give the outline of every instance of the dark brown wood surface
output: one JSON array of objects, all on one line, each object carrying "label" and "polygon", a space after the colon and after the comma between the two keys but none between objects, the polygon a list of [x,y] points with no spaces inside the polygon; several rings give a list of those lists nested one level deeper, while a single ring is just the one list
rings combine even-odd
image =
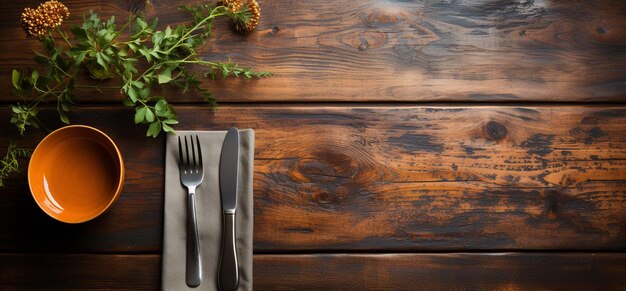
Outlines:
[{"label": "dark brown wood surface", "polygon": [[[255,153],[255,251],[260,252],[283,252],[293,250],[440,250],[544,249],[624,249],[626,245],[626,134],[626,107],[584,106],[537,107],[444,106],[434,107],[355,107],[223,106],[214,114],[208,108],[182,107],[178,110],[182,129],[256,128],[257,139]],[[114,208],[100,219],[74,227],[46,219],[30,197],[27,184],[23,179],[8,184],[8,194],[0,196],[0,220],[7,231],[0,233],[0,250],[23,251],[32,249],[70,252],[77,249],[101,252],[157,252],[161,246],[163,186],[163,139],[136,141],[143,138],[143,128],[128,126],[133,111],[108,108],[83,108],[75,121],[99,127],[119,142],[128,172],[124,190]],[[56,119],[55,112],[42,113],[51,124]],[[59,238],[43,245],[39,242],[50,236]],[[12,128],[4,127],[2,136],[10,136]],[[43,132],[33,132],[30,136],[43,136]]]},{"label": "dark brown wood surface", "polygon": [[[194,95],[187,96],[165,89],[179,113],[180,129],[219,130],[234,126],[256,130],[254,182],[254,290],[381,290],[626,290],[626,69],[626,2],[620,1],[261,1],[262,17],[257,31],[245,37],[231,33],[225,23],[218,23],[214,41],[202,53],[207,59],[228,60],[274,72],[274,77],[263,80],[219,80],[206,85],[223,103],[215,114]],[[126,162],[126,182],[121,197],[108,212],[88,224],[64,225],[46,216],[32,200],[24,172],[9,179],[0,191],[0,289],[160,289],[163,218],[164,138],[144,138],[146,128],[133,125],[133,110],[122,106],[117,89],[102,92],[78,91],[82,105],[71,122],[96,126],[109,134],[119,145]],[[20,137],[10,123],[10,70],[33,64],[31,49],[39,47],[36,41],[25,38],[18,21],[23,6],[36,6],[37,0],[0,2],[0,122],[0,153],[4,153],[9,140],[18,140],[21,146],[34,148],[47,131],[32,129]],[[129,11],[142,8],[144,1],[65,1],[72,14],[68,22],[75,25],[89,9],[124,19]],[[193,1],[153,1],[147,17],[159,16],[162,26],[185,22],[188,16],[174,8]],[[62,126],[50,107],[40,114],[51,130]]]},{"label": "dark brown wood surface", "polygon": [[365,290],[369,289],[382,290],[626,290],[626,267],[624,263],[626,256],[622,254],[599,254],[561,253],[537,254],[486,253],[482,254],[363,254],[289,255],[258,255],[254,257],[255,277],[255,290]]},{"label": "dark brown wood surface", "polygon": [[[626,256],[622,254],[566,253],[530,253],[526,254],[494,253],[474,254],[466,253],[446,254],[333,254],[311,255],[254,255],[254,290],[362,290],[366,289],[387,290],[626,290],[625,264]],[[96,286],[100,289],[135,290],[158,290],[160,286],[160,256],[154,255],[0,255],[0,281],[4,282],[6,289],[48,289],[52,287],[66,290],[81,289],[76,286]],[[99,269],[93,268],[94,263],[98,265]]]},{"label": "dark brown wood surface", "polygon": [[[274,72],[274,77],[261,81],[225,80],[207,85],[222,102],[241,101],[463,101],[626,101],[626,71],[623,66],[626,61],[626,1],[485,1],[478,3],[470,1],[379,1],[373,0],[261,1],[262,18],[257,31],[246,37],[232,34],[225,23],[218,24],[214,40],[205,49],[204,58],[224,61],[231,59],[241,64]],[[38,48],[36,40],[26,40],[19,24],[19,14],[25,6],[36,6],[37,0],[22,1],[3,1],[0,5],[0,52],[0,90],[8,93],[11,69],[33,63],[31,49]],[[72,14],[68,23],[77,24],[89,9],[94,9],[104,16],[116,15],[119,20],[126,19],[128,12],[143,6],[139,0],[110,1],[83,0],[66,2]],[[163,26],[179,23],[190,18],[175,8],[194,1],[149,1],[153,4],[146,14],[150,18],[158,16]],[[89,91],[81,94],[84,101],[110,100],[117,90],[108,90],[103,95]],[[201,99],[169,92],[170,97],[184,101]],[[2,95],[1,99],[11,99],[10,95]]]}]

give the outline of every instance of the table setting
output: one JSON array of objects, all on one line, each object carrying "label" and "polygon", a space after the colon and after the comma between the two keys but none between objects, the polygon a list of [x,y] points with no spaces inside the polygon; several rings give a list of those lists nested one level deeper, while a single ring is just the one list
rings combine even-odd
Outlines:
[{"label": "table setting", "polygon": [[[179,187],[185,176],[179,174],[180,168],[180,149],[187,152],[175,136],[168,136],[166,155],[163,272],[163,289],[180,290],[186,287],[202,290],[217,290],[220,282],[225,286],[219,290],[252,290],[252,249],[253,227],[252,194],[252,175],[254,151],[254,132],[250,130],[238,130],[234,128],[227,132],[213,131],[178,131],[179,136],[189,136],[201,146],[195,147],[196,159],[201,157],[204,168],[203,178],[196,191],[194,206],[188,206],[185,191]],[[199,251],[193,255],[199,256],[190,260],[199,264],[189,266],[190,245],[188,241],[195,230]],[[197,221],[191,231],[186,226],[190,212],[197,212]],[[198,268],[202,270],[189,279],[190,269]],[[187,185],[195,185],[201,179],[197,179]],[[224,195],[234,195],[225,198]],[[184,139],[182,144],[187,144]],[[228,150],[235,152],[224,152]]]},{"label": "table setting", "polygon": [[618,13],[626,4],[612,1],[542,2],[385,1],[145,0],[114,1],[32,0],[1,3],[0,90],[0,214],[0,290],[615,290],[626,286],[626,84],[626,73],[621,66],[626,59],[626,17]]},{"label": "table setting", "polygon": [[[253,226],[252,197],[252,175],[254,151],[254,130],[231,128],[227,132],[211,131],[179,131],[177,136],[170,135],[166,145],[163,256],[163,290],[181,290],[187,288],[201,290],[252,290],[252,248]],[[81,125],[71,125],[59,129],[46,136],[36,148],[29,163],[28,182],[38,206],[52,218],[64,223],[75,224],[95,219],[111,207],[121,192],[125,175],[123,159],[115,143],[104,133],[92,127]]]}]

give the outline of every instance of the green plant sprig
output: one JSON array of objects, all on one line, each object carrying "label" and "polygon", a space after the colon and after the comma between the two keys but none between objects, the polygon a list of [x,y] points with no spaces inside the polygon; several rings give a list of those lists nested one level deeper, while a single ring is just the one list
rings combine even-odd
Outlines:
[{"label": "green plant sprig", "polygon": [[10,142],[5,155],[0,161],[1,166],[0,171],[0,187],[4,187],[4,180],[11,174],[20,172],[18,159],[22,158],[26,158],[31,156],[31,151],[23,148],[18,148],[14,142]]},{"label": "green plant sprig", "polygon": [[[121,81],[118,89],[127,97],[123,103],[135,109],[134,124],[146,124],[148,128],[146,135],[156,137],[162,132],[174,132],[173,125],[178,123],[175,110],[164,97],[164,86],[178,87],[184,93],[194,90],[215,110],[216,100],[207,89],[200,86],[203,80],[224,77],[260,78],[270,76],[269,72],[257,72],[247,67],[241,67],[231,62],[216,62],[201,59],[196,51],[211,37],[213,21],[220,17],[227,17],[237,21],[244,21],[250,17],[247,8],[234,12],[223,6],[201,5],[180,8],[191,13],[193,20],[191,25],[168,26],[163,30],[157,30],[158,19],[154,19],[150,24],[140,15],[131,16],[121,29],[117,28],[114,16],[105,21],[92,11],[84,17],[82,25],[71,27],[73,38],[69,38],[61,29],[55,29],[41,39],[46,53],[36,53],[35,59],[43,68],[43,74],[32,68],[28,73],[16,70],[12,71],[12,82],[16,93],[22,100],[11,107],[13,114],[11,121],[22,135],[28,126],[39,127],[43,123],[37,118],[38,108],[41,103],[55,102],[60,120],[65,123],[69,123],[68,113],[75,109],[77,98],[73,93],[73,88],[92,88],[100,92],[99,85],[76,84],[78,75],[86,72],[95,80],[117,79]],[[190,71],[191,66],[202,67],[200,76]],[[55,32],[63,41],[63,45],[55,45]]]}]

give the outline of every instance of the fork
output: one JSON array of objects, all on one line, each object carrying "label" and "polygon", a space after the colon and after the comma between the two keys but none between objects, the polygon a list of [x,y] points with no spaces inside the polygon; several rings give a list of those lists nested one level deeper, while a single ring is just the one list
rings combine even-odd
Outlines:
[{"label": "fork", "polygon": [[187,225],[186,248],[186,282],[189,287],[198,287],[202,281],[199,245],[199,240],[197,228],[197,220],[195,202],[195,197],[196,187],[202,183],[203,177],[203,167],[201,150],[198,136],[196,135],[195,148],[193,137],[189,137],[190,143],[185,135],[184,138],[184,152],[180,136],[178,137],[179,155],[179,169],[181,184],[185,186],[188,190],[187,201]]}]

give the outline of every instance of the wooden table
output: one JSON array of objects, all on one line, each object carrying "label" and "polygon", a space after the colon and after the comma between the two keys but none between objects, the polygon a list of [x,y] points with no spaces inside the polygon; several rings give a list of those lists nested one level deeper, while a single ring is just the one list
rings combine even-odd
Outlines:
[{"label": "wooden table", "polygon": [[[168,91],[168,98],[175,101],[181,123],[178,129],[225,129],[232,126],[257,130],[254,187],[254,284],[256,290],[365,289],[626,290],[626,1],[361,1],[343,0],[295,1],[263,0],[261,26],[247,38],[231,33],[224,22],[216,26],[215,39],[203,49],[206,59],[231,60],[275,73],[270,79],[247,81],[232,79],[208,83],[221,105],[215,114],[197,96]],[[100,127],[118,142],[127,166],[125,189],[112,209],[92,222],[67,226],[48,217],[37,207],[29,193],[25,172],[10,179],[0,191],[0,289],[44,288],[73,289],[156,289],[160,288],[163,223],[164,138],[144,138],[145,128],[132,125],[133,111],[121,105],[122,96],[114,89],[101,93],[83,90],[79,113],[71,115],[72,122]],[[10,123],[8,105],[17,100],[10,92],[10,69],[34,65],[32,49],[40,47],[37,41],[26,39],[18,23],[22,7],[37,5],[32,1],[3,1],[0,5],[0,113],[0,153],[11,138],[32,149],[46,132],[31,129],[21,138]],[[130,10],[142,7],[141,1],[64,0],[72,12],[69,23],[77,24],[89,9],[124,19]],[[147,18],[158,16],[162,27],[189,19],[174,7],[193,1],[154,1]],[[52,129],[61,126],[52,107],[40,113]]]}]

